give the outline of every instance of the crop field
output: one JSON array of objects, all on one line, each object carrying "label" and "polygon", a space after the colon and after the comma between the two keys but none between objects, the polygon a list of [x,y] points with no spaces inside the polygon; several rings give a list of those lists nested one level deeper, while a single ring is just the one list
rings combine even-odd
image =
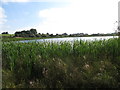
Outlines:
[{"label": "crop field", "polygon": [[117,39],[100,40],[92,41],[81,41],[83,40],[77,41],[77,40],[72,43],[67,41],[65,42],[33,42],[25,43],[7,42],[3,42],[2,45],[2,63],[3,71],[2,69],[3,77],[3,88],[120,88],[120,38],[115,38]]}]

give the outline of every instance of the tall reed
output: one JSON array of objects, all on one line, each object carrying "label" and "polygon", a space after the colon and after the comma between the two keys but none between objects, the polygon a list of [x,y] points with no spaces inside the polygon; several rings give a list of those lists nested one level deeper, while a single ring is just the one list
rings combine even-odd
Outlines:
[{"label": "tall reed", "polygon": [[[33,87],[37,88],[50,87],[57,87],[62,88],[69,87],[77,87],[81,88],[90,87],[94,87],[98,88],[103,87],[120,87],[120,54],[119,56],[120,50],[120,46],[119,48],[120,43],[120,39],[110,39],[108,40],[84,41],[80,40],[81,41],[75,41],[72,43],[67,41],[65,42],[33,42],[25,43],[7,42],[3,42],[2,47],[2,52],[3,72],[3,86],[6,87]],[[14,83],[11,85],[9,85],[7,81],[6,82],[4,76],[6,75],[5,72],[9,71],[12,79],[13,77],[13,82],[8,81],[10,82],[9,83]]]}]

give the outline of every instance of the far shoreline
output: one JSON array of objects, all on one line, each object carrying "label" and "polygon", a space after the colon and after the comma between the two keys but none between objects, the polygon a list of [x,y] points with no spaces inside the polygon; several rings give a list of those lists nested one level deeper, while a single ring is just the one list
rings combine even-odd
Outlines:
[{"label": "far shoreline", "polygon": [[[6,36],[2,36],[2,41],[1,39],[2,42],[15,41],[28,40],[34,40],[41,39],[45,39],[58,38],[72,38],[70,36],[66,36],[56,37],[12,37]],[[110,35],[104,36],[102,35],[98,36],[94,36],[88,35],[90,36],[73,36],[76,37],[103,37],[112,36]],[[115,35],[112,37],[116,36],[115,37],[119,35]]]}]

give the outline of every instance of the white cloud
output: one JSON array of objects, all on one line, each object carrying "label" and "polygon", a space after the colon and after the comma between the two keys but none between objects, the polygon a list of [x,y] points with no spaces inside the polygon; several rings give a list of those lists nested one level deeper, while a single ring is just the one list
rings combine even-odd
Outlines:
[{"label": "white cloud", "polygon": [[40,18],[44,19],[43,20],[37,28],[40,31],[38,32],[48,33],[46,32],[53,33],[65,33],[63,32],[72,33],[82,33],[80,32],[89,33],[105,33],[114,32],[113,27],[114,26],[113,24],[117,19],[117,0],[116,2],[113,0],[94,0],[74,0],[69,6],[62,8],[53,8],[41,10],[39,13]]},{"label": "white cloud", "polygon": [[[52,8],[44,9],[40,11],[39,12],[39,17],[42,18],[42,22],[40,22],[40,24],[33,27],[27,27],[19,29],[17,30],[28,30],[31,28],[35,28],[41,33],[55,33],[53,34],[60,33],[65,33],[63,32],[72,33],[82,33],[80,32],[87,33],[101,33],[114,32],[113,27],[114,22],[118,19],[117,17],[118,8],[117,4],[119,0],[83,0],[35,0],[33,1],[42,2],[70,2],[71,4],[65,7],[61,8]],[[4,2],[29,2],[34,0],[1,0]]]}]

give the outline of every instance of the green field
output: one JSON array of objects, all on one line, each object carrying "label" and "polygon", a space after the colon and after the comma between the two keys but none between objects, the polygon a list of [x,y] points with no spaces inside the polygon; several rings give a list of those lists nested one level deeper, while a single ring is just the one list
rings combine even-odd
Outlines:
[{"label": "green field", "polygon": [[2,37],[2,42],[8,42],[15,41],[28,40],[41,39],[43,38],[38,38],[36,37],[32,38],[28,37],[30,38],[25,37],[21,37],[17,38],[13,37],[9,38],[11,37],[4,37],[3,39]]},{"label": "green field", "polygon": [[0,34],[0,36],[8,36],[6,37],[14,36],[14,34]]},{"label": "green field", "polygon": [[2,40],[2,42],[7,42],[16,41],[27,40],[31,40],[40,39],[53,38],[64,38],[62,37],[3,37]]},{"label": "green field", "polygon": [[69,42],[62,42],[58,43],[52,42],[41,42],[23,43],[7,42],[3,42],[2,46],[2,50],[3,80],[3,88],[34,88],[65,88],[120,88],[120,39],[108,39],[110,40],[89,41],[74,41],[73,43]]}]

